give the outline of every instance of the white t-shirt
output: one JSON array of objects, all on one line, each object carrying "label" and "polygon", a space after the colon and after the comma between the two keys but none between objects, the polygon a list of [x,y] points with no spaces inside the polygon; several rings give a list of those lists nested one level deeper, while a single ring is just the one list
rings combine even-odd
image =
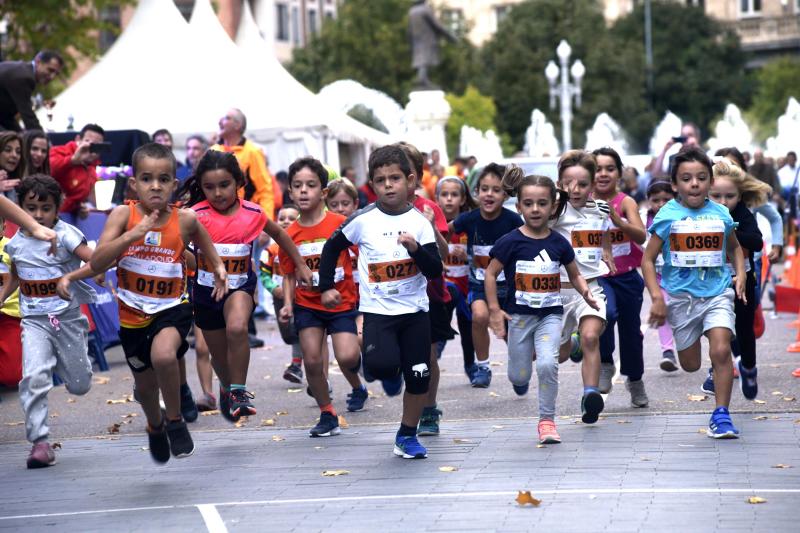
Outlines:
[{"label": "white t-shirt", "polygon": [[359,310],[363,312],[394,316],[428,310],[429,304],[426,292],[427,281],[406,249],[396,241],[401,233],[411,234],[420,245],[435,243],[435,238],[432,226],[422,213],[410,206],[408,210],[400,214],[389,214],[382,211],[375,203],[359,211],[341,227],[341,231],[348,240],[359,247],[358,265],[360,302]]},{"label": "white t-shirt", "polygon": [[[591,279],[603,276],[609,273],[608,267],[602,260],[602,241],[603,235],[611,226],[608,214],[599,208],[596,201],[589,200],[583,208],[575,209],[569,202],[560,217],[556,220],[550,222],[551,229],[561,235],[570,242],[575,252],[575,261],[582,276],[586,279]],[[562,282],[569,282],[569,278],[563,265],[560,270]]]},{"label": "white t-shirt", "polygon": [[779,169],[777,173],[778,177],[781,187],[786,188],[792,187],[794,184],[798,169],[796,164],[795,167],[790,167],[789,165],[785,165]]}]

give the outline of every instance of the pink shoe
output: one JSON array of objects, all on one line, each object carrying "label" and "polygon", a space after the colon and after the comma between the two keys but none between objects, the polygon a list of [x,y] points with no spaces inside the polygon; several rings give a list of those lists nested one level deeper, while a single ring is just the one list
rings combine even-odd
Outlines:
[{"label": "pink shoe", "polygon": [[556,429],[554,421],[546,419],[541,419],[538,424],[539,444],[551,444],[560,443],[561,439]]},{"label": "pink shoe", "polygon": [[35,443],[33,446],[27,460],[27,467],[30,469],[47,467],[56,464],[56,459],[55,454],[50,444],[46,441]]}]

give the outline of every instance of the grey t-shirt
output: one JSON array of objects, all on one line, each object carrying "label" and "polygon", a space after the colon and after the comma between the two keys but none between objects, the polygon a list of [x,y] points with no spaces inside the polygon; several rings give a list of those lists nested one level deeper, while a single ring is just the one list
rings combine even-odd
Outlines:
[{"label": "grey t-shirt", "polygon": [[49,255],[50,242],[42,241],[26,235],[20,229],[6,245],[5,249],[15,267],[20,280],[20,309],[22,316],[47,315],[60,314],[81,304],[93,302],[96,297],[95,291],[82,281],[74,281],[70,286],[72,300],[68,301],[61,299],[54,290],[58,280],[66,274],[79,268],[82,260],[73,253],[78,246],[87,241],[81,231],[69,224],[59,220],[53,228],[57,235],[57,247],[55,255]]}]

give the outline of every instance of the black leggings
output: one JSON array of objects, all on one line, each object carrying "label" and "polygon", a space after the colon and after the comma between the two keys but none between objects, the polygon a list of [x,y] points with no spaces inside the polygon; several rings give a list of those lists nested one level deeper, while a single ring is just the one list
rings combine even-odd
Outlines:
[{"label": "black leggings", "polygon": [[406,384],[406,389],[409,394],[427,394],[430,378],[431,339],[430,332],[430,323],[428,312],[421,312],[397,315],[382,315],[364,312],[363,329],[363,353],[365,370],[374,377],[382,380],[394,378],[402,374]]},{"label": "black leggings", "polygon": [[755,297],[755,274],[752,270],[746,274],[745,294],[748,304],[744,304],[739,298],[735,299],[734,305],[736,338],[732,340],[731,345],[733,356],[740,356],[744,367],[750,369],[756,367],[756,341],[754,329],[754,321],[756,309],[758,304]]}]

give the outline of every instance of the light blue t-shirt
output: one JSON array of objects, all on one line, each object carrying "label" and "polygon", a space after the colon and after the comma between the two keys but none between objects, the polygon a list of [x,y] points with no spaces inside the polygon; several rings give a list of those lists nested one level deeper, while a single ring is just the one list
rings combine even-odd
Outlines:
[{"label": "light blue t-shirt", "polygon": [[[731,285],[731,276],[726,264],[727,239],[734,226],[734,222],[727,208],[707,199],[701,209],[689,209],[673,199],[660,209],[649,229],[650,233],[656,235],[664,241],[661,252],[664,260],[661,285],[669,294],[687,293],[697,297],[712,297],[723,293]],[[682,247],[679,253],[673,253],[671,237]],[[712,264],[717,266],[676,266],[675,261],[679,264],[692,265]],[[720,242],[717,231],[723,234]],[[698,224],[694,231],[689,227]],[[679,227],[672,227],[677,222]]]}]

